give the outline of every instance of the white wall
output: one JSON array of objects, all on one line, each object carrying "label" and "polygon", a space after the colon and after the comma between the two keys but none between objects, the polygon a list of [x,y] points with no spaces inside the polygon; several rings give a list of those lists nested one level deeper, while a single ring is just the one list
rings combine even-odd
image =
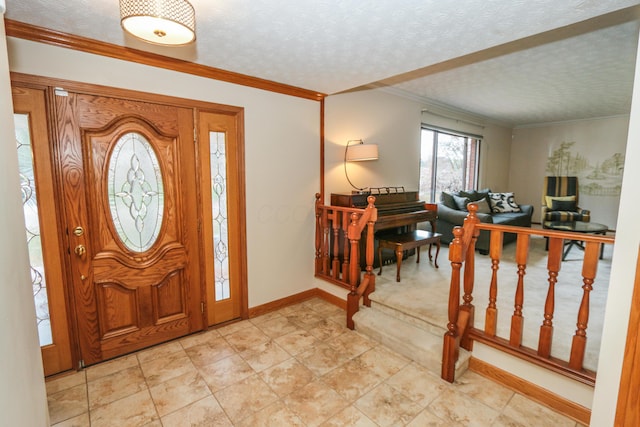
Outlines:
[{"label": "white wall", "polygon": [[12,71],[116,87],[237,106],[245,107],[245,153],[247,212],[247,245],[249,292],[249,307],[253,307],[315,287],[313,283],[314,237],[314,195],[319,189],[319,137],[320,102],[270,92],[80,52],[8,37],[9,64]]},{"label": "white wall", "polygon": [[[574,153],[578,152],[593,163],[617,153],[625,153],[629,120],[628,116],[613,117],[556,123],[515,129],[511,153],[511,165],[509,181],[518,199],[535,206],[534,222],[539,222],[543,177],[550,174],[545,171],[548,157],[563,142],[576,142],[571,150]],[[581,190],[579,206],[591,210],[591,221],[606,224],[611,229],[617,229],[619,195],[605,196],[590,195]],[[583,179],[578,182],[585,186],[588,180]]]},{"label": "white wall", "polygon": [[[0,19],[0,139],[0,193],[2,197],[2,207],[0,211],[0,234],[2,238],[0,246],[0,416],[3,425],[12,426],[48,426],[49,422],[43,370],[35,319],[35,311],[32,294],[21,201],[18,174],[10,83],[8,68],[4,20]],[[0,12],[4,12],[4,5],[2,1]]]},{"label": "white wall", "polygon": [[[640,223],[637,219],[640,205],[637,195],[637,188],[640,181],[640,168],[628,166],[640,164],[640,100],[640,57],[637,57],[636,62],[634,86],[626,151],[626,166],[624,172],[616,237],[613,256],[607,304],[605,315],[601,348],[591,422],[593,426],[613,426],[615,415],[622,363],[629,318],[631,300],[634,284],[636,262],[640,245]],[[634,382],[640,381],[637,377]]]}]

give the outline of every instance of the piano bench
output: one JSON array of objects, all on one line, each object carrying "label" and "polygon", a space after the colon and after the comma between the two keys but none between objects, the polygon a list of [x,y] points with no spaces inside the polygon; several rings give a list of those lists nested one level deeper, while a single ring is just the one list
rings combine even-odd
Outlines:
[{"label": "piano bench", "polygon": [[396,281],[400,282],[400,272],[404,250],[416,249],[417,254],[417,258],[416,262],[419,263],[420,259],[420,247],[429,244],[429,260],[432,261],[431,249],[432,245],[436,244],[436,252],[434,262],[434,266],[438,269],[437,259],[440,249],[440,242],[441,234],[422,230],[416,230],[399,234],[395,233],[386,233],[377,235],[378,243],[378,257],[380,264],[379,276],[382,272],[382,249],[390,249],[395,251],[396,255],[397,270]]}]

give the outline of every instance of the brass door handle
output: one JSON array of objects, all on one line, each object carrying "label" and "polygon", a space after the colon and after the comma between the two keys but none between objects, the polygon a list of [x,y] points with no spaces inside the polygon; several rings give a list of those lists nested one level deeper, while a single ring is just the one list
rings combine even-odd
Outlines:
[{"label": "brass door handle", "polygon": [[85,246],[80,244],[75,247],[74,251],[77,256],[81,257],[86,253],[86,249]]}]

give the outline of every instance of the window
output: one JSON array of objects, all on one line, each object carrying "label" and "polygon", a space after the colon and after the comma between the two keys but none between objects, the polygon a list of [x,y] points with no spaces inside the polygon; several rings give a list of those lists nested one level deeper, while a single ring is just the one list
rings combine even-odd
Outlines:
[{"label": "window", "polygon": [[479,162],[480,136],[467,134],[427,127],[423,127],[421,135],[420,187],[419,192],[421,200],[434,202],[438,200],[441,191],[453,191],[471,189],[476,189]]}]

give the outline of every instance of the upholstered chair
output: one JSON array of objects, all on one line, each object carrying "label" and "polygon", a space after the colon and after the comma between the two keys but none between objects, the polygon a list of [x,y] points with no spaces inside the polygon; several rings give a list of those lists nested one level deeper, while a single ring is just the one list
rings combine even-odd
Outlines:
[{"label": "upholstered chair", "polygon": [[542,195],[541,222],[543,226],[546,221],[561,221],[565,222],[578,221],[582,221],[586,222],[590,221],[590,211],[579,207],[579,195],[578,178],[574,176],[545,176]]}]

